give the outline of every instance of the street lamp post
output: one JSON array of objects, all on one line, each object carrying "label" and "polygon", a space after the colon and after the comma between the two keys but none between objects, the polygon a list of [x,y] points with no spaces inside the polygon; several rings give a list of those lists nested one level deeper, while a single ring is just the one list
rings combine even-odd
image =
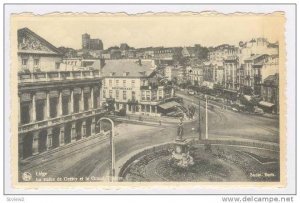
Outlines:
[{"label": "street lamp post", "polygon": [[207,94],[206,96],[206,131],[205,138],[208,139],[208,112],[207,114],[208,101]]},{"label": "street lamp post", "polygon": [[111,118],[103,117],[98,120],[97,124],[101,124],[99,123],[103,120],[106,120],[110,122],[111,124],[111,130],[110,139],[111,155],[111,164],[110,173],[110,177],[111,183],[114,179],[115,175],[115,154],[114,137],[115,134],[114,129],[114,124],[113,120],[109,119]]},{"label": "street lamp post", "polygon": [[198,112],[199,116],[199,140],[203,139],[202,138],[201,133],[201,116],[200,103],[201,99],[199,96],[199,114]]}]

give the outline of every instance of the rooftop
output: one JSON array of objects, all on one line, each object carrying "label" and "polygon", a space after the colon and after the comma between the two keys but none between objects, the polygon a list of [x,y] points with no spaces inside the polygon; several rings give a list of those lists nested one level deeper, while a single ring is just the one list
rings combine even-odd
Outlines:
[{"label": "rooftop", "polygon": [[150,76],[150,74],[154,72],[155,68],[154,64],[153,62],[149,60],[145,61],[141,60],[141,64],[140,65],[139,60],[130,60],[126,59],[128,60],[107,60],[101,72],[103,77],[109,76],[120,77],[124,76],[124,73],[128,73],[125,75],[128,77],[146,77]]},{"label": "rooftop", "polygon": [[253,54],[255,55],[251,56],[250,57],[245,59],[245,61],[251,61],[259,58],[265,55],[266,54]]}]

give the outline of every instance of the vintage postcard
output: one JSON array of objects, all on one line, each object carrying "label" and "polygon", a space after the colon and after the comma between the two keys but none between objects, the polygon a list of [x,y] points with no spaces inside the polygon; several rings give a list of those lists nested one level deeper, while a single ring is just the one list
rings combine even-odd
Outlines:
[{"label": "vintage postcard", "polygon": [[227,14],[211,12],[145,13],[130,15],[123,13],[51,13],[43,15],[32,13],[15,13],[11,15],[10,28],[11,64],[11,82],[10,87],[12,111],[11,118],[12,181],[15,188],[71,188],[172,187],[216,186],[286,187],[286,112],[285,93],[286,79],[285,12],[259,13],[237,13]]}]

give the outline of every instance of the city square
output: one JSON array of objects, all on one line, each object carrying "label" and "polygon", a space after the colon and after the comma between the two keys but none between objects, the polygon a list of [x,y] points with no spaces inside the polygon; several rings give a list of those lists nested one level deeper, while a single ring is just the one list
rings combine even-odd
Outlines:
[{"label": "city square", "polygon": [[39,30],[33,30],[26,27],[17,30],[18,88],[18,181],[23,182],[213,182],[280,182],[280,147],[279,61],[280,41],[256,36],[243,41],[238,39],[235,45],[225,43],[208,46],[196,43],[186,46],[153,46],[134,48],[124,41],[118,45],[106,46],[104,41],[94,34],[84,33],[72,36],[82,43],[80,48],[56,46],[39,34]]}]

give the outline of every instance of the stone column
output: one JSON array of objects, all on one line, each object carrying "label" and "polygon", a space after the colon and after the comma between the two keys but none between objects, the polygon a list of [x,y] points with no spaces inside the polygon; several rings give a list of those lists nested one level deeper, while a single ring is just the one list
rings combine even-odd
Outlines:
[{"label": "stone column", "polygon": [[64,138],[65,140],[64,135],[65,127],[63,126],[60,127],[59,142],[59,146],[63,146],[65,143],[65,141]]},{"label": "stone column", "polygon": [[232,77],[233,83],[233,88],[235,91],[235,77],[236,71],[235,70],[236,66],[237,65],[233,64],[233,79]]},{"label": "stone column", "polygon": [[76,123],[74,123],[76,122],[72,123],[71,134],[71,142],[72,142],[76,141],[77,134],[76,129]]},{"label": "stone column", "polygon": [[96,130],[95,132],[96,122],[95,118],[96,117],[92,118],[91,129],[91,136],[95,135]]},{"label": "stone column", "polygon": [[38,144],[39,140],[39,133],[38,132],[34,132],[33,136],[32,151],[32,155],[35,155],[39,153],[38,148],[38,146],[39,142]]},{"label": "stone column", "polygon": [[227,65],[225,65],[224,68],[224,86],[226,89],[226,85],[227,77],[226,71],[227,67],[226,69]]},{"label": "stone column", "polygon": [[86,121],[83,121],[82,123],[81,130],[81,134],[82,138],[85,138],[86,136]]},{"label": "stone column", "polygon": [[91,87],[91,104],[90,108],[93,109],[94,109],[94,89],[95,88]]},{"label": "stone column", "polygon": [[20,108],[21,102],[20,95],[18,95],[18,105],[17,103],[18,107],[18,125],[22,124],[21,123],[21,113]]},{"label": "stone column", "polygon": [[19,138],[18,143],[18,154],[19,152],[18,156],[19,154],[19,159],[22,160],[23,158],[23,144],[24,146],[23,139],[23,135],[19,135],[18,140]]},{"label": "stone column", "polygon": [[47,131],[47,143],[46,141],[47,150],[50,150],[52,147],[52,139],[53,137],[52,128],[49,128]]},{"label": "stone column", "polygon": [[50,101],[49,92],[47,92],[46,95],[46,110],[47,114],[46,115],[46,119],[48,119],[52,116],[50,116],[51,111],[50,106]]},{"label": "stone column", "polygon": [[71,91],[70,98],[70,110],[69,114],[75,113],[74,112],[74,97],[73,90],[69,90]]},{"label": "stone column", "polygon": [[36,104],[35,95],[33,95],[32,100],[32,117],[31,121],[34,122],[36,121]]},{"label": "stone column", "polygon": [[155,112],[157,115],[157,106],[155,106]]},{"label": "stone column", "polygon": [[81,90],[81,98],[80,107],[80,111],[83,112],[84,110],[84,93],[82,88]]},{"label": "stone column", "polygon": [[59,98],[57,106],[58,104],[58,110],[57,113],[58,111],[58,116],[61,116],[62,114],[62,93],[63,92],[59,91]]}]

